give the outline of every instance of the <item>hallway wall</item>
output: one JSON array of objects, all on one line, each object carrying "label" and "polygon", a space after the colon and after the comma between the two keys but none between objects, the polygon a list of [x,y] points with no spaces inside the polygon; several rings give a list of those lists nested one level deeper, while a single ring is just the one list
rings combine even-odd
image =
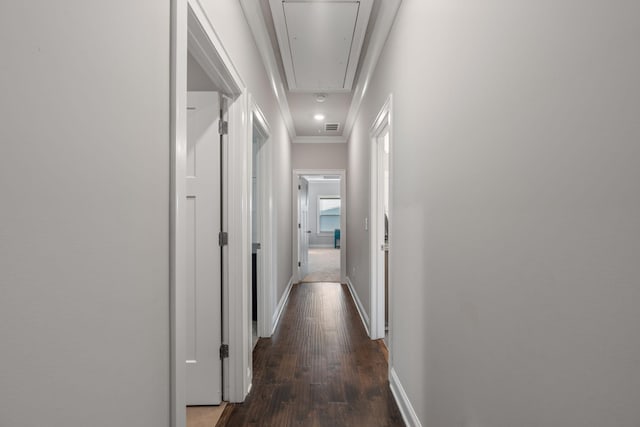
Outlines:
[{"label": "hallway wall", "polygon": [[347,169],[347,144],[341,143],[294,143],[292,146],[292,161],[293,169]]},{"label": "hallway wall", "polygon": [[117,0],[108,2],[0,2],[0,50],[3,56],[0,77],[0,204],[0,426],[126,426],[155,427],[169,426],[169,103],[170,3],[145,0],[133,2]]},{"label": "hallway wall", "polygon": [[[117,0],[106,3],[75,1],[61,3],[39,2],[0,2],[0,43],[4,65],[0,77],[0,193],[3,199],[0,214],[0,425],[16,427],[41,425],[110,427],[115,426],[160,427],[170,424],[169,216],[170,154],[170,2],[143,0],[134,3]],[[203,1],[210,18],[247,87],[263,111],[271,128],[274,188],[291,188],[291,144],[260,58],[238,2],[219,2]],[[291,275],[291,221],[290,194],[274,193],[277,298],[282,295]]]},{"label": "hallway wall", "polygon": [[389,94],[393,93],[394,142],[391,231],[391,362],[423,426],[504,427],[636,427],[640,421],[640,337],[636,331],[640,320],[640,190],[640,125],[637,118],[640,107],[640,65],[638,3],[624,1],[602,2],[589,1],[517,2],[498,0],[490,3],[404,0],[349,141],[348,222],[350,241],[347,257],[348,271],[360,298],[369,310],[368,235],[362,224],[368,214],[369,182],[369,127]]}]

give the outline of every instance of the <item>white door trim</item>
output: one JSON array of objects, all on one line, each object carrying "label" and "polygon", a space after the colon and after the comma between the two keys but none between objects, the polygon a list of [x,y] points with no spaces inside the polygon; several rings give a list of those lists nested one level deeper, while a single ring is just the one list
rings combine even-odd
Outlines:
[{"label": "white door trim", "polygon": [[[264,115],[252,96],[249,96],[249,127],[252,139],[254,126],[263,138],[264,142],[258,154],[260,167],[258,171],[257,182],[258,182],[257,195],[259,202],[257,215],[260,221],[259,229],[261,249],[257,251],[258,277],[257,289],[258,297],[258,337],[270,337],[272,332],[272,318],[275,307],[275,295],[276,289],[274,275],[275,270],[272,265],[273,255],[277,247],[274,241],[274,222],[271,178],[272,158],[272,145],[270,139],[271,131]],[[252,151],[249,151],[249,174],[253,169],[253,160]]]},{"label": "white door trim", "polygon": [[229,235],[229,242],[225,248],[228,254],[227,276],[224,291],[228,303],[223,318],[226,322],[226,327],[223,331],[223,339],[229,346],[229,358],[225,359],[227,363],[223,372],[227,375],[225,400],[232,402],[242,402],[248,393],[251,383],[251,322],[250,289],[251,279],[250,275],[251,249],[250,184],[250,173],[247,157],[251,155],[251,143],[248,117],[249,95],[245,92],[229,107],[229,128],[227,154],[229,169],[227,175],[227,205],[226,209],[227,221],[226,228]]},{"label": "white door trim", "polygon": [[187,0],[171,0],[171,43],[170,110],[171,139],[170,144],[170,243],[170,333],[171,337],[170,352],[170,415],[172,427],[186,427],[186,367],[184,362],[186,358],[186,252],[185,207],[182,201],[186,200],[186,165],[187,145],[186,141],[187,127],[187,45],[188,41]]},{"label": "white door trim", "polygon": [[340,228],[341,226],[340,251],[340,256],[341,270],[340,277],[341,283],[346,283],[346,257],[347,237],[346,220],[347,204],[346,181],[346,173],[345,169],[294,169],[292,177],[292,219],[292,248],[295,248],[292,252],[292,267],[294,283],[299,283],[302,278],[298,275],[298,265],[299,245],[297,224],[301,222],[298,216],[298,191],[297,186],[300,177],[306,175],[340,175],[341,209]]},{"label": "white door trim", "polygon": [[[379,217],[379,167],[380,161],[378,153],[378,139],[387,130],[389,135],[389,161],[390,165],[389,176],[390,183],[389,188],[389,247],[391,247],[391,240],[392,196],[391,185],[393,173],[392,168],[393,139],[392,124],[392,96],[390,95],[371,126],[370,133],[371,144],[370,149],[371,156],[370,173],[370,221],[369,225],[370,235],[370,266],[371,300],[370,335],[371,339],[380,339],[385,337],[385,313],[384,278],[379,276],[384,274],[384,258],[380,246],[380,224],[384,224],[384,218]],[[392,252],[389,250],[389,268],[391,264]],[[391,312],[389,312],[389,330],[391,331]],[[389,279],[391,286],[391,273]],[[389,338],[391,339],[391,332]]]},{"label": "white door trim", "polygon": [[[170,367],[171,377],[170,406],[172,427],[185,427],[186,421],[186,232],[185,224],[186,172],[187,51],[190,51],[210,77],[223,88],[225,93],[232,101],[228,109],[229,125],[229,144],[227,164],[233,166],[228,168],[228,199],[226,216],[237,221],[229,221],[228,229],[230,236],[241,236],[248,214],[242,200],[247,197],[245,174],[246,123],[247,99],[245,86],[198,0],[171,0],[170,124],[171,128],[170,148],[171,154],[170,207],[170,335]],[[249,386],[247,376],[248,356],[242,343],[239,325],[244,303],[242,292],[246,292],[247,282],[237,279],[246,268],[242,261],[242,240],[227,247],[227,263],[223,281],[223,288],[226,292],[223,302],[223,317],[226,321],[223,340],[227,339],[230,346],[230,358],[225,360],[223,394],[226,400],[242,402]],[[228,280],[244,284],[238,287],[228,287]],[[230,243],[237,241],[233,237]],[[240,246],[239,252],[234,246]],[[245,357],[238,356],[244,352]]]}]

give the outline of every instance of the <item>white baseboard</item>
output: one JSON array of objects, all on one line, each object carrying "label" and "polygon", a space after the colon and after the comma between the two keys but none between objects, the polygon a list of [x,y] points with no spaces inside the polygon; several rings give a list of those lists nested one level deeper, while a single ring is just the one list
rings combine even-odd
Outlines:
[{"label": "white baseboard", "polygon": [[365,311],[364,306],[358,296],[348,275],[346,278],[346,282],[349,290],[355,303],[362,322],[368,336],[371,336],[369,326],[369,318]]},{"label": "white baseboard", "polygon": [[[329,248],[333,249],[334,248],[334,244],[332,243],[328,244],[311,244],[310,243],[309,248]],[[337,249],[339,249],[338,247]]]},{"label": "white baseboard", "polygon": [[293,285],[293,275],[289,280],[289,281],[285,290],[279,302],[273,315],[272,321],[271,336],[274,332],[278,324],[289,296],[291,290]]},{"label": "white baseboard", "polygon": [[411,427],[423,427],[419,420],[397,375],[394,368],[390,367],[389,375],[390,387],[406,426]]}]

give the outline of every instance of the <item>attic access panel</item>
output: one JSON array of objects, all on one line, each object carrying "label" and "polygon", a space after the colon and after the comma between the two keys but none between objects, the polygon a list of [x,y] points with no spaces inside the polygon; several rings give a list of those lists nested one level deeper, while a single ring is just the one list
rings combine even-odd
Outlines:
[{"label": "attic access panel", "polygon": [[351,0],[269,0],[288,85],[290,91],[309,92],[349,92],[352,87],[371,10],[372,0],[355,1]]}]

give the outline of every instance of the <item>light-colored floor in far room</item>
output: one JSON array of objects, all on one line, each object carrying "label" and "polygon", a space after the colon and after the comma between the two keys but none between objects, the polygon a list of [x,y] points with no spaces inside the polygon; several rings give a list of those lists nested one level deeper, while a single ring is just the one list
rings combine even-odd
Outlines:
[{"label": "light-colored floor in far room", "polygon": [[308,274],[303,278],[302,282],[340,282],[340,249],[328,248],[309,248],[308,257]]},{"label": "light-colored floor in far room", "polygon": [[218,406],[197,406],[187,407],[187,427],[215,427],[223,412],[227,402],[223,402]]}]

